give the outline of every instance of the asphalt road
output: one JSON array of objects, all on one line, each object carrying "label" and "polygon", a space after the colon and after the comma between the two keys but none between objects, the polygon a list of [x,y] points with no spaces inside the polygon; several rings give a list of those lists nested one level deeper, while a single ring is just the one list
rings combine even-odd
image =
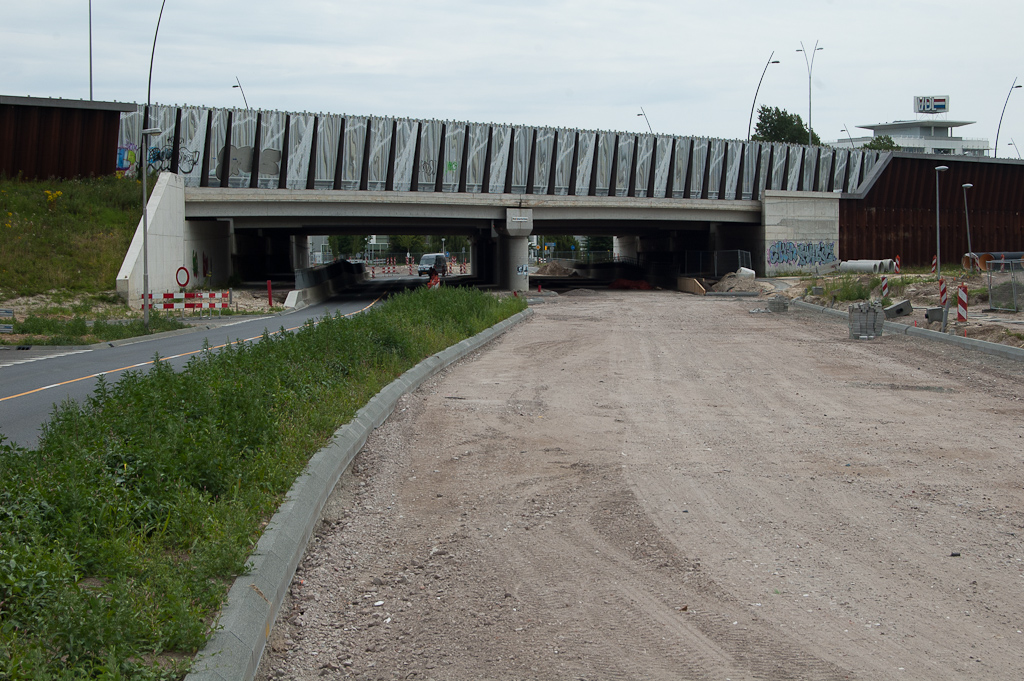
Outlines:
[{"label": "asphalt road", "polygon": [[157,356],[179,370],[207,344],[213,350],[238,341],[258,341],[265,331],[272,333],[300,328],[309,320],[336,313],[353,314],[373,304],[374,298],[360,298],[330,301],[281,315],[215,318],[192,329],[155,335],[150,337],[78,347],[34,347],[28,351],[6,348],[0,352],[0,435],[27,448],[36,446],[42,424],[49,419],[57,405],[68,399],[80,401],[92,394],[99,376],[104,376],[108,382],[116,382],[126,370],[147,371]]}]

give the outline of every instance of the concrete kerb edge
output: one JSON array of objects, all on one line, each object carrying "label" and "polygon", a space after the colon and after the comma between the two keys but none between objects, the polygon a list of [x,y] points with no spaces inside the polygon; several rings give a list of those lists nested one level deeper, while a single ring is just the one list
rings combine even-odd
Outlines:
[{"label": "concrete kerb edge", "polygon": [[[981,340],[963,337],[889,321],[884,321],[882,330],[891,334],[907,335],[944,343],[1016,361],[1024,361],[1024,349]],[[836,317],[848,318],[848,313],[844,311],[815,305],[804,301],[794,300],[793,305],[800,308],[816,312],[827,313]]]},{"label": "concrete kerb edge", "polygon": [[235,579],[218,619],[218,627],[205,647],[197,654],[192,672],[186,676],[186,681],[252,681],[288,588],[331,491],[364,444],[370,432],[386,420],[402,395],[416,389],[426,380],[451,364],[479,348],[535,313],[528,309],[476,335],[422,361],[386,387],[359,410],[356,417],[336,431],[330,443],[313,456],[306,468],[293,485],[281,507],[271,520],[257,544],[257,550],[250,559],[251,571]]}]

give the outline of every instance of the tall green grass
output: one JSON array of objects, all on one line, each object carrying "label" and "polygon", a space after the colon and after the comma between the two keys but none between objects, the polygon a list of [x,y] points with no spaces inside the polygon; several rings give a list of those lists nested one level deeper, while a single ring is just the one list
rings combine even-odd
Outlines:
[{"label": "tall green grass", "polygon": [[264,336],[263,341],[200,354],[178,373],[160,361],[147,373],[128,373],[116,384],[101,383],[87,403],[63,403],[44,427],[38,449],[28,450],[0,441],[0,679],[179,678],[184,668],[173,660],[192,656],[204,643],[232,578],[242,572],[260,531],[312,454],[375,393],[421,359],[480,331],[526,307],[521,298],[498,299],[476,291],[446,287],[438,291],[421,289],[395,296],[383,306],[353,318],[331,317],[291,333]]},{"label": "tall green grass", "polygon": [[93,292],[113,289],[117,273],[141,216],[141,184],[138,180],[107,177],[65,180],[27,181],[16,178],[0,178],[0,300],[19,295],[33,295],[57,289]]}]

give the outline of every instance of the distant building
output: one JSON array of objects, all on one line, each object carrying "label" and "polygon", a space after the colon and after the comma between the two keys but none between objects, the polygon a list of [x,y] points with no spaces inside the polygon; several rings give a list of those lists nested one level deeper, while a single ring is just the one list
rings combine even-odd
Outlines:
[{"label": "distant building", "polygon": [[840,148],[860,147],[871,141],[873,137],[888,135],[904,152],[985,157],[989,155],[990,146],[987,138],[968,138],[953,136],[953,128],[974,124],[974,121],[955,121],[930,119],[861,125],[855,127],[871,130],[874,135],[854,138],[847,137],[839,139],[833,145]]}]

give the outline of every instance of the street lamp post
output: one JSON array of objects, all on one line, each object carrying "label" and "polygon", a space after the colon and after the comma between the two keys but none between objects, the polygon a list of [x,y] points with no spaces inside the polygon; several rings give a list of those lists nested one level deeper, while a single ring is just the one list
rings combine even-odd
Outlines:
[{"label": "street lamp post", "polygon": [[943,165],[935,167],[936,175],[936,235],[937,240],[936,247],[936,256],[937,278],[941,280],[941,256],[940,233],[940,221],[939,217],[940,213],[939,182],[939,174],[948,170],[948,166]]},{"label": "street lamp post", "polygon": [[851,145],[851,149],[856,147],[855,146],[855,145],[851,135],[848,129],[848,127],[844,127],[841,131],[841,132],[845,132],[848,136]]},{"label": "street lamp post", "polygon": [[764,68],[755,93],[754,99],[752,103],[750,117],[748,123],[748,130],[747,141],[749,142],[751,137],[752,121],[754,111],[759,90],[769,65],[781,63],[777,60],[773,60],[774,52],[773,50]]},{"label": "street lamp post", "polygon": [[973,184],[969,183],[962,184],[964,196],[965,220],[968,244],[968,257],[970,265],[970,271],[973,275],[974,267],[974,255],[971,243],[971,239],[969,223],[969,216],[967,200],[967,189],[973,188]]},{"label": "street lamp post", "polygon": [[650,131],[653,136],[653,130],[646,115],[641,105],[641,113],[637,114],[637,116],[643,116],[648,125]]},{"label": "street lamp post", "polygon": [[[142,204],[143,226],[143,315],[144,329],[149,332],[149,284],[148,261],[148,219],[147,210],[148,190],[147,186],[148,166],[148,137],[152,134],[157,134],[161,131],[157,128],[143,127],[141,138],[139,166],[142,174]],[[155,53],[155,47],[160,24],[166,0],[163,0],[158,18],[152,46],[147,91],[147,104],[146,113],[147,117],[151,102],[151,89],[153,60]],[[143,121],[144,127],[147,121]]]},{"label": "street lamp post", "polygon": [[248,108],[247,100],[245,96],[244,91],[237,76],[236,77],[236,85],[233,85],[232,88],[238,88],[243,96],[243,101],[245,104],[247,110]]},{"label": "street lamp post", "polygon": [[1021,154],[1019,148],[1015,143],[1013,139],[1011,137],[1011,141],[1008,144],[1011,146],[1013,146],[1018,156],[1018,160],[1022,159]]},{"label": "street lamp post", "polygon": [[1002,111],[997,128],[997,132],[993,149],[993,157],[996,158],[998,153],[998,142],[1001,125],[1007,104],[1010,96],[1014,89],[1018,89],[1023,86],[1016,84],[1017,80],[1016,76],[1008,92]]},{"label": "street lamp post", "polygon": [[808,121],[808,145],[812,145],[812,75],[814,58],[817,51],[824,49],[818,46],[817,40],[811,54],[809,61],[806,50],[801,40],[801,48],[796,52],[803,52],[808,73],[808,100],[809,104]]}]

